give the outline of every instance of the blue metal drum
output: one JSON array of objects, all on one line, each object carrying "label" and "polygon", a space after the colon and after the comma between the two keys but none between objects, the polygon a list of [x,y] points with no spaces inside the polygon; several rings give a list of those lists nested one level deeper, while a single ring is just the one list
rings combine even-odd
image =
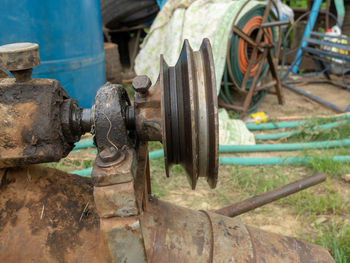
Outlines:
[{"label": "blue metal drum", "polygon": [[78,100],[80,106],[89,107],[93,104],[96,91],[105,81],[105,69],[102,28],[99,0],[0,0],[0,45],[18,42],[29,42],[38,43],[42,64],[34,69],[33,78],[48,78],[57,79],[68,92],[70,96]]}]

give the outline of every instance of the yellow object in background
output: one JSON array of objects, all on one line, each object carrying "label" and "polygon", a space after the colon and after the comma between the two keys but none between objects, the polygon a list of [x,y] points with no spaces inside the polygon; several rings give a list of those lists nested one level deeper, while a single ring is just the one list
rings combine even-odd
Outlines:
[{"label": "yellow object in background", "polygon": [[266,112],[256,112],[258,113],[254,113],[249,116],[254,120],[255,123],[260,124],[258,123],[263,123],[267,122],[268,117],[269,116],[264,113]]}]

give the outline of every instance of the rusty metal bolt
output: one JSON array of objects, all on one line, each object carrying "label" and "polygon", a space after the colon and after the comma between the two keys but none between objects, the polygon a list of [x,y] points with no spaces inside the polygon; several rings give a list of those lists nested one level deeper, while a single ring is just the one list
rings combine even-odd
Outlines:
[{"label": "rusty metal bolt", "polygon": [[99,156],[103,162],[109,163],[114,161],[120,156],[120,152],[113,147],[109,147],[111,148],[104,149],[99,155]]},{"label": "rusty metal bolt", "polygon": [[140,75],[142,76],[137,76],[133,79],[132,84],[133,87],[136,92],[140,94],[145,95],[148,93],[148,89],[150,88],[152,84],[150,79],[146,76],[144,75]]}]

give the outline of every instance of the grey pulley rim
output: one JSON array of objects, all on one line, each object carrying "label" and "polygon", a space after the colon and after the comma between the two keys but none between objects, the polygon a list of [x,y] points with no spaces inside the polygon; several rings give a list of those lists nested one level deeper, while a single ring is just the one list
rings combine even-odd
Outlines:
[{"label": "grey pulley rim", "polygon": [[180,164],[185,168],[186,174],[192,189],[195,189],[197,181],[199,177],[205,177],[211,188],[215,188],[218,176],[218,155],[219,151],[218,136],[218,126],[216,82],[215,76],[214,63],[210,43],[208,39],[204,39],[200,48],[198,51],[193,51],[188,41],[186,39],[178,60],[174,67],[169,67],[161,56],[160,78],[162,117],[164,151],[166,172],[168,176],[171,166],[175,164]]}]

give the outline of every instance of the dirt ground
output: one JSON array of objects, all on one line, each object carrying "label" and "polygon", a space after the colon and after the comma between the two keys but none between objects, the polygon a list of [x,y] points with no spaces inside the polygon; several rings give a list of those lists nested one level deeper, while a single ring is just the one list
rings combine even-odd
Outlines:
[{"label": "dirt ground", "polygon": [[[332,110],[327,108],[313,101],[286,88],[283,88],[284,104],[280,106],[277,101],[277,96],[270,94],[267,95],[259,106],[259,111],[262,111],[268,114],[273,118],[275,117],[296,116],[302,116],[331,115],[336,113]],[[327,100],[343,109],[345,109],[350,103],[350,92],[344,89],[338,88],[334,86],[327,84],[312,84],[305,86],[299,86],[297,87],[314,95],[318,96]]]}]

